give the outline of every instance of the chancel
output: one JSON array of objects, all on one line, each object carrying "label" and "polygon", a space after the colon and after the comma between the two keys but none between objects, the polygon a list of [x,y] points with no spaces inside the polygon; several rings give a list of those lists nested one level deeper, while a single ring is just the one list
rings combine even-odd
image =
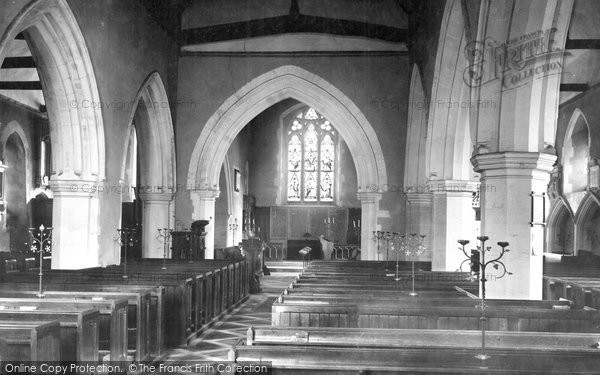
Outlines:
[{"label": "chancel", "polygon": [[599,88],[600,2],[595,0],[0,0],[0,363],[128,364],[132,374],[154,368],[202,369],[197,373],[261,372],[264,363],[273,374],[326,373],[597,373],[600,366],[600,135]]}]

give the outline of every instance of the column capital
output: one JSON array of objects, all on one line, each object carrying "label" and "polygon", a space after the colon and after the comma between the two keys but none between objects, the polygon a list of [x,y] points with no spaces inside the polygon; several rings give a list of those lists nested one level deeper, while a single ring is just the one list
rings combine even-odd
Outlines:
[{"label": "column capital", "polygon": [[482,173],[488,173],[495,170],[505,175],[507,170],[511,170],[519,174],[528,173],[526,172],[535,170],[550,173],[558,156],[550,154],[535,152],[523,152],[509,151],[507,152],[491,153],[479,154],[472,157],[471,162],[474,168],[475,172]]},{"label": "column capital", "polygon": [[429,192],[408,192],[410,193],[406,193],[406,197],[407,201],[411,204],[426,204],[431,203],[433,199],[433,195]]},{"label": "column capital", "polygon": [[141,201],[146,202],[169,202],[173,200],[174,194],[172,193],[149,192],[148,192],[143,192],[145,193],[139,193],[138,195]]},{"label": "column capital", "polygon": [[446,192],[455,193],[470,193],[476,192],[480,185],[480,181],[462,180],[428,180],[426,183],[428,190],[433,193],[448,193]]},{"label": "column capital", "polygon": [[191,195],[202,200],[208,200],[212,199],[213,200],[219,197],[220,195],[220,190],[216,189],[195,189],[190,191]]},{"label": "column capital", "polygon": [[76,197],[87,198],[98,194],[99,190],[105,188],[102,181],[75,179],[51,179],[49,182],[50,188],[54,197]]},{"label": "column capital", "polygon": [[361,201],[363,203],[377,203],[382,197],[382,193],[380,192],[358,192],[357,195],[357,199]]}]

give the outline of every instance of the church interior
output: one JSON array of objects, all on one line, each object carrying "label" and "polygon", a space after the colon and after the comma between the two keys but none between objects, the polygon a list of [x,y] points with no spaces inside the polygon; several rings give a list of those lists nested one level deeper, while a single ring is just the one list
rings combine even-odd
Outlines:
[{"label": "church interior", "polygon": [[[11,373],[10,362],[128,365],[129,373],[259,374],[526,373],[598,373],[600,354],[600,127],[600,105],[600,1],[589,0],[0,0],[0,339],[0,373]],[[88,373],[91,369],[76,366],[72,373]]]}]

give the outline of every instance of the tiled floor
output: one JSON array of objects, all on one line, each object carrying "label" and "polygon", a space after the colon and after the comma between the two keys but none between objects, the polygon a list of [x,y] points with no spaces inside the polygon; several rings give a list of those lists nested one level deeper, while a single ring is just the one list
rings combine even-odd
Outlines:
[{"label": "tiled floor", "polygon": [[264,293],[251,295],[246,302],[187,346],[170,350],[162,361],[197,361],[218,362],[227,360],[230,347],[240,340],[245,338],[249,325],[270,325],[271,317],[271,305],[277,297],[293,280],[295,276],[281,276],[274,275],[261,277],[261,288]]}]

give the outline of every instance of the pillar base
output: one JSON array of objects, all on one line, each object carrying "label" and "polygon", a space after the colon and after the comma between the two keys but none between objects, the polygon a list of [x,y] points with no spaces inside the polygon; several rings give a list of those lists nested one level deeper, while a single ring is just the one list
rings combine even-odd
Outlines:
[{"label": "pillar base", "polygon": [[142,226],[142,258],[170,258],[170,244],[165,252],[165,247],[162,237],[159,237],[159,228],[165,228],[174,229],[170,227],[170,207],[173,197],[173,193],[140,193],[139,197],[142,202],[143,207],[142,211],[143,215]]},{"label": "pillar base", "polygon": [[205,259],[214,259],[215,253],[214,255],[215,221],[215,200],[220,194],[219,190],[204,189],[202,190],[191,190],[190,194],[193,206],[193,220],[208,220],[209,222],[205,228],[206,233],[205,242]]},{"label": "pillar base", "polygon": [[53,213],[52,220],[53,224],[52,241],[52,269],[80,269],[100,266],[99,225],[98,221],[99,215],[99,198],[97,190],[99,182],[95,181],[71,180],[51,180],[50,185],[53,195]]},{"label": "pillar base", "polygon": [[378,230],[377,222],[379,214],[379,202],[383,194],[379,192],[360,192],[356,195],[361,202],[361,260],[378,260],[377,245],[373,238],[373,232]]}]

